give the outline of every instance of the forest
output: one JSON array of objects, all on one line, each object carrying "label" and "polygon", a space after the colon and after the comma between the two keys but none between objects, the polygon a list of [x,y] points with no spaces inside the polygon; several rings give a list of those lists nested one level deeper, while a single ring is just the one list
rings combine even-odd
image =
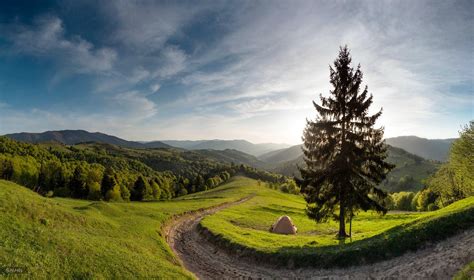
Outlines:
[{"label": "forest", "polygon": [[286,181],[290,178],[249,167],[250,166],[223,163],[211,160],[192,152],[186,152],[173,149],[137,149],[125,148],[103,143],[87,143],[69,146],[58,143],[29,144],[12,140],[6,137],[0,137],[0,178],[12,181],[25,186],[47,197],[55,196],[94,200],[121,201],[164,200],[217,187],[228,180],[233,175],[240,174],[256,179],[274,183]]}]

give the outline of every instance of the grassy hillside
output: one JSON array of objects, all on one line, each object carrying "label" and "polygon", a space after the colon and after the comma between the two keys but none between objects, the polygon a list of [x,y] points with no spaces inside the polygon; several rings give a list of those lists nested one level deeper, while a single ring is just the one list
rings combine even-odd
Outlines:
[{"label": "grassy hillside", "polygon": [[[285,194],[268,189],[259,190],[255,197],[243,204],[226,209],[202,220],[201,227],[216,241],[232,250],[243,252],[249,257],[260,259],[266,258],[285,265],[290,261],[297,266],[318,266],[349,265],[371,262],[398,255],[406,251],[418,248],[425,242],[437,241],[460,230],[474,226],[474,197],[464,199],[438,211],[419,213],[421,212],[392,213],[382,216],[372,212],[360,213],[353,221],[353,233],[352,242],[342,246],[335,237],[337,232],[337,224],[333,222],[317,224],[313,221],[308,219],[305,213],[305,202],[301,196]],[[289,215],[299,230],[297,235],[282,235],[270,233],[268,228],[282,215]]]},{"label": "grassy hillside", "polygon": [[50,142],[51,141],[69,145],[87,142],[97,142],[117,145],[122,147],[137,148],[163,148],[167,147],[170,148],[170,146],[161,142],[157,141],[147,144],[149,145],[133,141],[129,141],[113,136],[98,132],[90,132],[83,130],[62,130],[58,131],[48,131],[41,133],[17,133],[4,135],[10,138],[19,141],[31,143]]},{"label": "grassy hillside", "polygon": [[[235,177],[228,183],[211,190],[181,197],[172,201],[117,203],[96,202],[61,198],[44,198],[26,188],[0,179],[0,263],[4,266],[26,268],[26,277],[80,279],[143,278],[188,279],[192,277],[179,264],[167,245],[161,232],[163,225],[176,214],[207,207],[253,195],[252,199],[244,204],[222,211],[203,220],[203,225],[235,246],[243,245],[270,254],[278,253],[276,261],[296,253],[305,258],[316,252],[314,248],[327,248],[320,252],[353,252],[355,247],[364,249],[367,244],[380,245],[380,236],[387,236],[383,243],[400,240],[404,244],[419,246],[403,240],[403,233],[405,229],[409,232],[420,225],[436,225],[427,229],[435,238],[450,234],[459,229],[444,218],[460,220],[459,226],[472,226],[474,198],[465,199],[439,211],[427,213],[390,214],[383,218],[371,213],[359,215],[353,224],[354,240],[361,240],[343,247],[335,247],[335,223],[317,225],[304,216],[304,203],[301,197],[281,193],[267,188],[254,180],[242,177]],[[298,236],[284,236],[267,233],[268,227],[282,214],[291,215],[299,229]],[[417,237],[426,238],[426,232],[417,230]],[[463,219],[462,213],[469,213],[470,220]],[[374,249],[377,257],[380,252]]]},{"label": "grassy hillside", "polygon": [[155,277],[168,279],[191,278],[189,274],[181,268],[161,235],[161,226],[173,215],[187,211],[211,206],[246,196],[253,190],[244,187],[241,180],[236,180],[217,189],[177,200],[164,202],[109,203],[59,198],[44,198],[26,188],[7,181],[0,180],[0,262],[2,266],[26,268],[29,277],[55,279],[61,278],[72,279],[104,279],[120,278],[125,279],[150,278]]},{"label": "grassy hillside", "polygon": [[[338,223],[333,221],[326,223],[317,224],[308,218],[305,212],[306,204],[302,196],[287,194],[267,188],[261,188],[257,196],[245,203],[222,211],[206,218],[202,221],[202,225],[212,231],[225,236],[235,242],[267,252],[275,252],[284,247],[318,247],[339,244],[335,238],[338,228]],[[401,214],[389,214],[382,216],[375,213],[368,213],[362,212],[353,220],[353,240],[359,240],[376,235],[390,228],[401,224],[410,222],[423,215],[417,212]],[[281,215],[289,215],[298,229],[298,235],[279,235],[268,232],[270,227]],[[256,183],[249,180],[248,185],[255,185]]]},{"label": "grassy hillside", "polygon": [[300,156],[301,156],[302,152],[302,145],[297,145],[287,148],[269,152],[257,157],[261,160],[268,163],[276,163],[283,162],[295,159]]},{"label": "grassy hillside", "polygon": [[218,161],[226,163],[243,164],[257,168],[261,168],[265,166],[265,163],[260,160],[254,156],[234,149],[218,150],[210,149],[205,150],[198,150],[192,151],[202,155],[208,158]]},{"label": "grassy hillside", "polygon": [[422,138],[414,136],[398,136],[400,137],[388,138],[386,140],[387,144],[392,146],[397,147],[427,159],[441,161],[446,161],[448,157],[449,152],[452,142],[456,139],[430,139]]},{"label": "grassy hillside", "polygon": [[[94,153],[105,154],[114,156],[118,158],[123,158],[140,162],[157,171],[169,171],[176,175],[186,177],[191,180],[199,174],[204,175],[208,173],[212,173],[218,170],[225,170],[230,171],[232,163],[239,165],[244,165],[254,167],[258,167],[263,164],[255,157],[245,153],[235,150],[198,150],[192,151],[172,148],[172,149],[165,148],[155,149],[134,149],[99,143],[87,143],[73,146],[74,148],[85,151],[90,151]],[[282,176],[278,174],[272,174],[263,170],[253,170],[251,173],[260,174],[262,180],[271,180]],[[248,172],[247,176],[252,177]]]},{"label": "grassy hillside", "polygon": [[[422,187],[422,181],[435,173],[439,166],[439,162],[428,160],[399,148],[389,146],[388,151],[388,156],[387,161],[397,166],[387,175],[387,180],[380,186],[385,190],[394,192],[405,191],[419,191]],[[286,149],[282,150],[278,153],[274,153],[267,157],[266,156],[267,168],[273,172],[289,176],[299,176],[299,172],[297,166],[304,166],[302,151],[299,145]],[[287,156],[288,161],[281,161]],[[271,163],[270,160],[275,160],[277,163]],[[261,160],[266,157],[260,157]]]},{"label": "grassy hillside", "polygon": [[440,163],[428,160],[408,152],[402,149],[390,146],[387,161],[396,165],[396,168],[391,171],[388,175],[386,181],[382,183],[382,188],[389,191],[419,191],[423,186],[422,181],[436,172],[440,165]]}]

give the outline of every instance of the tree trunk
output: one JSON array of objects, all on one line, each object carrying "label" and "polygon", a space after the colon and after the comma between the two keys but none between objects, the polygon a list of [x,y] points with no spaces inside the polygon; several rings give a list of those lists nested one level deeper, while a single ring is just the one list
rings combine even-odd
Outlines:
[{"label": "tree trunk", "polygon": [[353,215],[351,211],[350,218],[350,226],[349,233],[349,237],[352,237],[352,219]]},{"label": "tree trunk", "polygon": [[338,238],[346,238],[347,236],[346,232],[345,231],[345,211],[344,206],[341,201],[340,203],[340,207],[339,220],[339,229]]}]

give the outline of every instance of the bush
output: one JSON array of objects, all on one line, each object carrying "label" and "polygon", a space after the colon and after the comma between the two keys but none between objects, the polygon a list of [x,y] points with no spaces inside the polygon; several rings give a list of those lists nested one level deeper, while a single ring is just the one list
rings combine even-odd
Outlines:
[{"label": "bush", "polygon": [[151,189],[149,184],[142,176],[138,176],[131,194],[131,199],[135,201],[140,201],[151,198]]},{"label": "bush", "polygon": [[101,198],[101,186],[100,184],[96,182],[92,182],[92,183],[88,185],[88,194],[87,198],[90,200],[100,200]]},{"label": "bush", "polygon": [[117,185],[116,185],[106,193],[105,198],[108,201],[121,201],[122,199],[120,191],[120,187]]},{"label": "bush", "polygon": [[152,182],[150,185],[151,191],[152,191],[152,195],[153,199],[160,199],[161,191],[161,190],[157,183],[156,182]]},{"label": "bush", "polygon": [[391,194],[394,201],[394,209],[399,210],[405,211],[409,211],[416,210],[412,208],[412,202],[415,195],[413,192],[401,192],[397,193]]},{"label": "bush", "polygon": [[130,195],[131,195],[129,190],[125,185],[121,185],[120,188],[121,196],[124,201],[129,201],[130,199]]},{"label": "bush", "polygon": [[426,211],[424,210],[433,211],[428,209],[428,206],[435,203],[438,197],[439,197],[435,192],[430,189],[425,189],[421,191],[420,191],[418,196],[417,199],[417,209],[421,211]]},{"label": "bush", "polygon": [[428,205],[427,208],[428,211],[434,211],[439,209],[439,208],[436,204],[432,203]]},{"label": "bush", "polygon": [[281,185],[279,189],[283,192],[286,193],[294,194],[298,194],[300,193],[300,189],[297,186],[294,180],[288,180],[288,181]]}]

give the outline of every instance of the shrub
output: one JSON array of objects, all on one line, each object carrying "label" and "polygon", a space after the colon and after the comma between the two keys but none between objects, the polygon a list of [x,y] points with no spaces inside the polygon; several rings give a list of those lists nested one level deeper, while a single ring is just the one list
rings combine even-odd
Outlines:
[{"label": "shrub", "polygon": [[438,210],[439,208],[436,204],[432,203],[427,206],[427,210],[430,211]]},{"label": "shrub", "polygon": [[101,198],[101,185],[97,182],[93,182],[88,185],[88,194],[87,198],[90,200],[100,200]]},{"label": "shrub", "polygon": [[152,193],[153,200],[154,199],[160,199],[161,191],[161,190],[157,183],[156,182],[152,182],[150,185]]},{"label": "shrub", "polygon": [[124,185],[120,185],[120,190],[122,199],[125,201],[129,201],[130,199],[130,194],[131,196],[129,189]]},{"label": "shrub", "polygon": [[300,193],[300,189],[297,186],[294,180],[288,180],[288,181],[281,185],[279,190],[285,193],[295,194],[299,194]]},{"label": "shrub", "polygon": [[394,201],[394,209],[406,211],[410,211],[415,209],[412,209],[412,201],[415,195],[413,192],[401,192],[397,193],[393,193],[392,197]]},{"label": "shrub", "polygon": [[417,199],[417,209],[422,211],[425,210],[432,211],[428,209],[428,207],[429,205],[434,204],[439,196],[433,191],[430,189],[425,189],[421,191],[420,191],[418,196]]},{"label": "shrub", "polygon": [[106,193],[105,198],[108,201],[121,201],[122,199],[120,191],[120,187],[117,185],[116,185]]}]

